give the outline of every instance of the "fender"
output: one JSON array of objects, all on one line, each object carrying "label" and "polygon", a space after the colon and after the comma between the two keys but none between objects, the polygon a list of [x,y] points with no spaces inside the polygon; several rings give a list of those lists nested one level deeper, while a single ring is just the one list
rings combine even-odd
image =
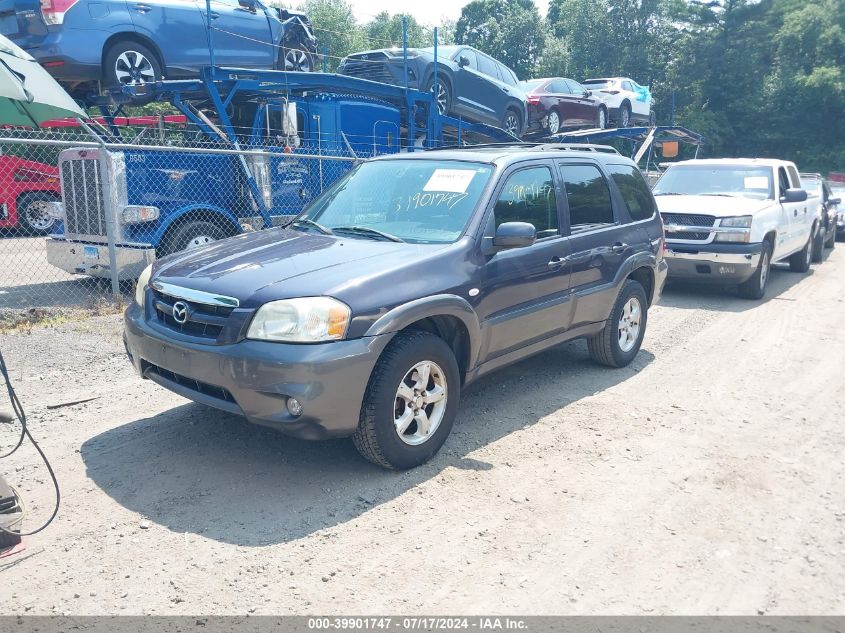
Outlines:
[{"label": "fender", "polygon": [[449,294],[440,294],[414,300],[400,305],[390,310],[375,321],[363,336],[373,336],[396,332],[416,322],[429,317],[440,316],[452,316],[458,318],[464,325],[468,333],[470,352],[468,362],[468,369],[475,367],[481,340],[481,330],[478,317],[471,305],[463,298],[457,295]]},{"label": "fender", "polygon": [[623,262],[616,274],[613,283],[613,287],[620,288],[625,278],[638,268],[646,268],[651,272],[652,278],[652,285],[651,294],[648,298],[650,304],[652,303],[655,291],[656,281],[654,272],[657,268],[657,259],[654,253],[641,251],[633,255]]},{"label": "fender", "polygon": [[190,204],[172,211],[168,210],[166,214],[156,225],[154,233],[154,241],[155,245],[160,244],[162,238],[173,223],[189,213],[196,211],[200,211],[206,214],[210,217],[214,215],[219,216],[227,221],[240,232],[240,222],[236,215],[230,211],[221,207],[211,204]]}]

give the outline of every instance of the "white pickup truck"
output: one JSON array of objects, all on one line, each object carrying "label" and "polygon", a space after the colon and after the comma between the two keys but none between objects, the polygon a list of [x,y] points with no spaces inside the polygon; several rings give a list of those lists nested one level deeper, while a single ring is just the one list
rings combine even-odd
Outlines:
[{"label": "white pickup truck", "polygon": [[703,159],[678,162],[671,165],[652,189],[665,226],[669,278],[738,286],[740,296],[751,299],[761,299],[765,294],[771,263],[787,259],[793,272],[809,271],[812,257],[812,241],[817,232],[820,213],[817,199],[808,199],[795,165],[787,161],[767,159]]}]

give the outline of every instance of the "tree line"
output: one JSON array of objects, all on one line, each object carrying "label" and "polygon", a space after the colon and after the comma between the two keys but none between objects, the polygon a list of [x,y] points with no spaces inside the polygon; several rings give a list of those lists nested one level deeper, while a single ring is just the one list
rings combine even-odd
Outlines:
[{"label": "tree line", "polygon": [[[780,157],[794,160],[803,171],[845,171],[845,0],[551,0],[546,16],[541,15],[533,0],[473,0],[463,7],[459,20],[438,25],[438,43],[470,44],[509,65],[521,79],[560,75],[578,80],[602,76],[627,76],[651,88],[658,123],[683,125],[706,136],[702,155]],[[330,71],[344,55],[362,50],[402,45],[402,16],[381,13],[359,24],[347,0],[305,0],[303,7],[312,20]],[[430,46],[433,42],[433,28],[407,16],[408,46]]]}]

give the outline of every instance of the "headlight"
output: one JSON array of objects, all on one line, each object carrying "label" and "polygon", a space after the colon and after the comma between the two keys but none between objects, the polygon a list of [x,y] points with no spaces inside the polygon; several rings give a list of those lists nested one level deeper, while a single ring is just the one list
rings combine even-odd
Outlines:
[{"label": "headlight", "polygon": [[719,224],[719,227],[737,229],[746,229],[733,232],[724,233],[716,232],[714,241],[721,242],[735,242],[746,243],[750,242],[750,229],[752,222],[752,216],[738,216],[722,218]]},{"label": "headlight", "polygon": [[346,332],[350,317],[350,308],[343,303],[328,297],[307,297],[269,302],[259,308],[249,327],[247,337],[252,339],[298,343],[307,343],[342,339]]},{"label": "headlight", "polygon": [[145,268],[138,278],[135,290],[135,300],[138,305],[142,307],[144,306],[145,291],[149,283],[152,271],[152,264],[151,264]]},{"label": "headlight", "polygon": [[122,214],[123,220],[126,224],[149,222],[154,221],[158,219],[160,213],[158,208],[153,206],[129,205],[124,208]]}]

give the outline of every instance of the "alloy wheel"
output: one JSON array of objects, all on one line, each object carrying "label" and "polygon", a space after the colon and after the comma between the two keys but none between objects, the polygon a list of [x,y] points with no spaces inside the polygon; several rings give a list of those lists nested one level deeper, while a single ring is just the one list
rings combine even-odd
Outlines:
[{"label": "alloy wheel", "polygon": [[47,201],[40,200],[31,202],[27,205],[24,211],[25,220],[29,227],[37,231],[45,231],[51,228],[55,222],[48,212]]},{"label": "alloy wheel", "polygon": [[446,115],[448,106],[448,91],[439,79],[437,83],[432,85],[431,92],[434,97],[437,104],[438,111],[440,115]]},{"label": "alloy wheel", "polygon": [[606,113],[604,109],[600,107],[598,118],[598,125],[599,129],[605,129],[607,121],[606,120]]},{"label": "alloy wheel", "polygon": [[504,130],[515,137],[518,136],[519,130],[519,121],[516,115],[512,112],[508,112],[505,117],[503,124]]},{"label": "alloy wheel", "polygon": [[445,373],[438,364],[426,360],[416,364],[405,374],[397,389],[394,406],[394,427],[401,441],[409,445],[419,445],[425,442],[436,432],[442,421],[446,411],[448,388]]},{"label": "alloy wheel", "polygon": [[640,302],[636,297],[632,297],[624,304],[620,317],[618,327],[618,340],[620,348],[623,352],[629,352],[635,346],[639,336],[641,325],[642,310]]},{"label": "alloy wheel", "polygon": [[300,49],[291,49],[286,52],[284,56],[284,71],[310,72],[312,70],[310,57],[306,52]]},{"label": "alloy wheel", "polygon": [[762,292],[766,287],[770,271],[770,261],[768,253],[764,251],[763,256],[761,263],[761,270],[759,283],[759,287]]},{"label": "alloy wheel", "polygon": [[558,113],[552,110],[548,116],[548,130],[551,135],[557,133],[560,128],[560,119]]},{"label": "alloy wheel", "polygon": [[154,67],[150,61],[142,54],[136,51],[130,50],[122,53],[118,56],[115,65],[115,75],[120,84],[127,85],[136,85],[153,82],[156,80]]}]

